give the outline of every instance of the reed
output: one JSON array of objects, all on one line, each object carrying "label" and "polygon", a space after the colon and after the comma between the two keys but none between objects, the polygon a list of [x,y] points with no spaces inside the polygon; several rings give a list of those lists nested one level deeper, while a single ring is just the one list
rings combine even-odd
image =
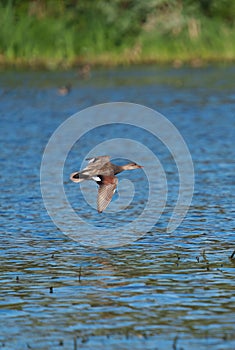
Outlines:
[{"label": "reed", "polygon": [[188,24],[180,33],[174,34],[167,33],[162,35],[155,31],[143,34],[141,40],[142,52],[141,57],[144,61],[177,62],[199,64],[205,62],[228,62],[235,61],[235,31],[217,20],[212,20],[203,18],[196,21],[197,25],[192,28]]},{"label": "reed", "polygon": [[[1,25],[0,38],[0,65],[30,66],[34,67],[43,66],[47,68],[68,68],[81,63],[90,63],[96,65],[113,66],[123,64],[156,63],[172,63],[177,66],[186,63],[198,65],[208,62],[228,62],[235,61],[235,38],[234,23],[225,20],[218,16],[208,17],[197,11],[195,13],[183,10],[177,4],[180,2],[169,1],[172,7],[166,11],[162,10],[151,16],[150,10],[146,6],[146,2],[139,1],[133,4],[143,4],[127,10],[105,3],[101,6],[103,0],[93,3],[82,1],[78,2],[80,7],[74,8],[65,7],[66,2],[60,2],[61,8],[52,7],[53,1],[48,1],[49,6],[40,12],[38,8],[34,14],[30,13],[27,5],[19,9],[12,1],[5,5],[0,4],[0,21]],[[144,22],[140,15],[144,11]],[[122,1],[115,2],[120,5]]]}]

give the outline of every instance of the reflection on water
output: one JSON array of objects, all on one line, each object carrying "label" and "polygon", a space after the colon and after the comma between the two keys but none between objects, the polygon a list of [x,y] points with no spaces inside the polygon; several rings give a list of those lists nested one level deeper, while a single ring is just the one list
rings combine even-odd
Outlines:
[{"label": "reflection on water", "polygon": [[[94,71],[90,80],[84,81],[76,80],[74,72],[60,73],[23,73],[7,72],[1,74],[0,91],[1,127],[1,214],[0,315],[1,321],[0,348],[7,349],[105,349],[181,349],[235,349],[234,314],[234,280],[235,262],[230,257],[234,249],[234,210],[232,205],[234,198],[234,106],[235,98],[233,86],[234,66],[196,69],[139,68],[104,71]],[[169,118],[177,127],[185,139],[192,154],[196,175],[195,193],[191,209],[180,227],[172,234],[166,233],[166,227],[177,197],[178,186],[177,169],[168,150],[157,140],[152,141],[150,135],[142,134],[142,141],[157,154],[166,171],[169,191],[166,209],[155,227],[140,240],[131,245],[108,250],[94,249],[82,247],[62,234],[52,223],[44,208],[40,194],[39,173],[42,152],[51,134],[70,115],[90,105],[112,101],[127,101],[143,104],[157,110]],[[65,191],[72,204],[89,221],[96,221],[95,210],[85,203],[81,191],[66,180],[70,172],[80,167],[82,161],[72,150],[65,166]],[[145,205],[147,186],[142,175],[130,173],[127,178],[132,180],[136,187],[134,199],[127,211],[123,210],[116,219],[120,224],[134,215]],[[88,153],[93,141],[98,143],[105,131],[85,137],[76,146]],[[56,89],[66,81],[72,81],[72,91],[67,96],[59,96]]]}]

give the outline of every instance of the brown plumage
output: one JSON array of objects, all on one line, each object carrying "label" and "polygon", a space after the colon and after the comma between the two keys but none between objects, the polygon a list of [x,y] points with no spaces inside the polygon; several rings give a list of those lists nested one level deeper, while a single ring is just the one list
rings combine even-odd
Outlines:
[{"label": "brown plumage", "polygon": [[85,180],[93,180],[99,185],[97,201],[97,209],[99,213],[105,210],[109,204],[116,189],[118,183],[118,179],[115,175],[123,171],[127,170],[131,170],[141,168],[143,167],[135,163],[129,163],[125,165],[121,166],[116,165],[110,162],[110,156],[100,156],[98,157],[88,159],[89,165],[79,172],[75,172],[70,175],[70,179],[74,182],[81,182]]},{"label": "brown plumage", "polygon": [[63,86],[59,87],[57,91],[59,95],[64,96],[70,93],[71,89],[71,84],[69,83]]}]

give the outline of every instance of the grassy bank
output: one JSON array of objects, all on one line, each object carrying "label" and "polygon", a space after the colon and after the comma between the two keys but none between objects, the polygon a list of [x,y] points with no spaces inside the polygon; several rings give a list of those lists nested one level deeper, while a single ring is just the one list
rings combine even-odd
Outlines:
[{"label": "grassy bank", "polygon": [[218,4],[213,8],[205,11],[200,5],[200,1],[187,0],[183,1],[174,0],[170,1],[156,0],[147,4],[145,0],[133,1],[116,0],[111,4],[104,0],[92,1],[47,1],[40,0],[32,2],[26,1],[12,1],[0,5],[0,21],[1,25],[0,38],[0,66],[9,66],[44,67],[49,69],[66,68],[86,63],[111,66],[123,64],[160,63],[169,63],[176,66],[186,63],[194,65],[199,65],[210,62],[235,62],[235,26],[234,19],[235,5],[231,3],[229,9],[217,7],[221,2],[226,6],[226,1],[211,0],[211,4]]}]

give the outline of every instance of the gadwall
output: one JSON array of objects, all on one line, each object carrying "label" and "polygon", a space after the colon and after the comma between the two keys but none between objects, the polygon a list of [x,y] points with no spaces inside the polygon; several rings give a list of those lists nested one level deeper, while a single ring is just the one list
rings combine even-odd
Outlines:
[{"label": "gadwall", "polygon": [[97,211],[100,213],[104,211],[109,204],[116,189],[118,183],[118,179],[115,175],[123,171],[127,170],[131,170],[138,169],[143,167],[135,163],[129,163],[125,165],[116,165],[110,162],[110,156],[100,156],[93,158],[87,158],[89,165],[79,172],[75,172],[70,175],[70,179],[74,182],[78,183],[87,180],[93,180],[99,185],[97,201]]},{"label": "gadwall", "polygon": [[64,85],[60,87],[59,87],[57,91],[59,95],[64,96],[70,93],[72,85],[70,84],[72,83],[67,83],[69,84]]}]

